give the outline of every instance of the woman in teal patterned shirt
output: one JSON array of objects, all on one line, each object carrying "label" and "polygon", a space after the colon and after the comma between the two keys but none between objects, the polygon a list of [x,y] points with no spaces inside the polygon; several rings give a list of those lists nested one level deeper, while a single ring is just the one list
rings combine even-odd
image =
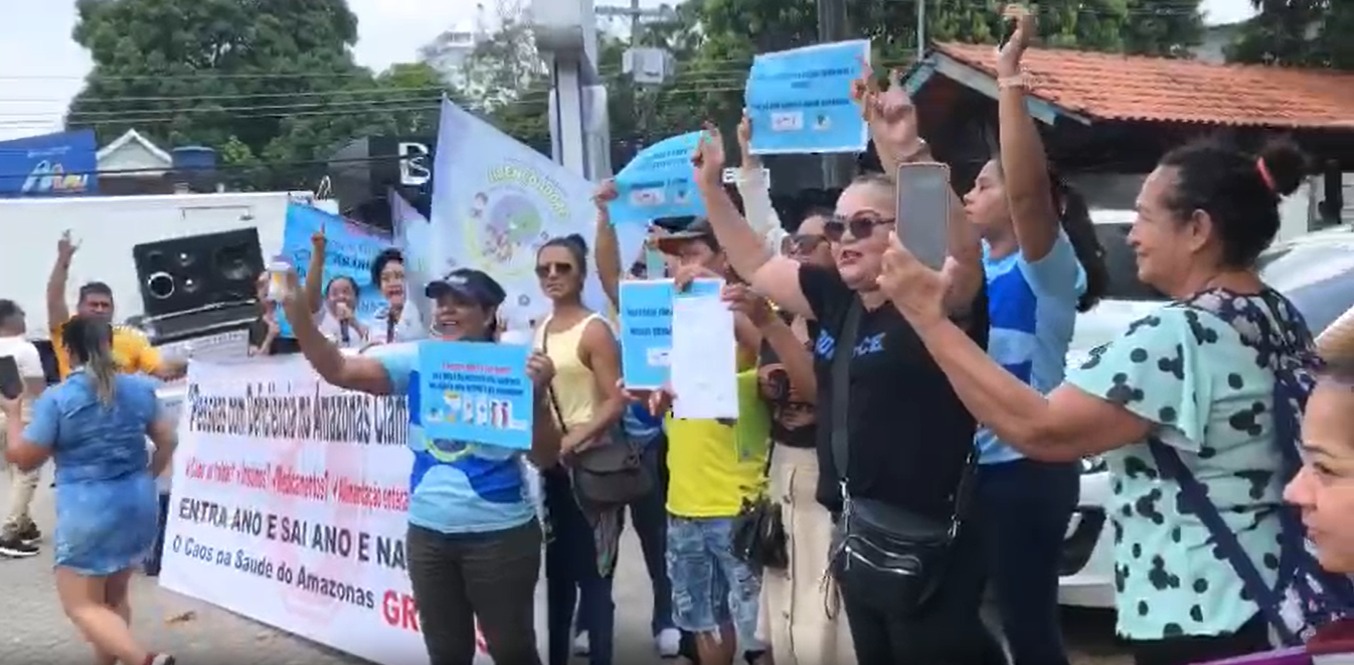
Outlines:
[{"label": "woman in teal patterned shirt", "polygon": [[1311,333],[1289,302],[1260,281],[1253,264],[1279,231],[1278,201],[1299,186],[1304,159],[1288,144],[1272,144],[1258,157],[1210,140],[1169,151],[1145,181],[1135,204],[1138,214],[1128,238],[1137,256],[1139,279],[1173,299],[1170,304],[1131,325],[1119,338],[1094,351],[1084,363],[1069,368],[1064,384],[1044,396],[1004,371],[945,318],[939,301],[946,277],[919,264],[900,243],[889,252],[881,285],[916,329],[973,415],[1030,458],[1060,462],[1103,453],[1111,474],[1118,633],[1130,643],[1137,665],[1181,665],[1262,650],[1268,645],[1269,623],[1183,490],[1169,462],[1176,459],[1196,480],[1268,587],[1274,584],[1279,563],[1282,447],[1296,441],[1275,442],[1275,367],[1304,366],[1313,359]]}]

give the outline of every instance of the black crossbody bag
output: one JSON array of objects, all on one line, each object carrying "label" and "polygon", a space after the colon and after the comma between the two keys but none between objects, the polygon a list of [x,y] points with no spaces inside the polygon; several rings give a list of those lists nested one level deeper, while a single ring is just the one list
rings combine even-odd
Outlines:
[{"label": "black crossbody bag", "polygon": [[954,510],[948,520],[939,520],[878,500],[850,496],[847,486],[850,365],[862,314],[862,304],[856,299],[848,310],[843,330],[836,344],[831,369],[832,398],[830,444],[843,498],[843,509],[832,550],[831,569],[845,598],[887,614],[912,614],[918,612],[939,588],[963,519],[973,476],[975,453],[971,451],[956,490]]}]

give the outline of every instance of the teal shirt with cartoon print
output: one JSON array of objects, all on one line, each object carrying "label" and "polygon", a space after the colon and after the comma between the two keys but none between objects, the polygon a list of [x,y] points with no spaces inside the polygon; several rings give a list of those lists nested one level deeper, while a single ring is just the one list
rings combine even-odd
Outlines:
[{"label": "teal shirt with cartoon print", "polygon": [[[1067,382],[1094,396],[1106,399],[1153,423],[1155,436],[1176,449],[1267,582],[1273,584],[1278,563],[1280,525],[1277,510],[1282,500],[1281,455],[1273,439],[1272,405],[1273,375],[1234,327],[1210,312],[1175,303],[1133,323],[1121,337],[1095,350],[1083,364],[1068,369]],[[1111,518],[1114,537],[1117,633],[1130,640],[1153,640],[1183,636],[1207,636],[1234,632],[1259,612],[1256,604],[1246,599],[1239,576],[1215,548],[1208,530],[1180,499],[1179,485],[1163,478],[1146,443],[1141,442],[1106,453],[1113,497],[1106,509]],[[1265,314],[1276,325],[1294,325]],[[1226,298],[1254,298],[1215,292]]]}]

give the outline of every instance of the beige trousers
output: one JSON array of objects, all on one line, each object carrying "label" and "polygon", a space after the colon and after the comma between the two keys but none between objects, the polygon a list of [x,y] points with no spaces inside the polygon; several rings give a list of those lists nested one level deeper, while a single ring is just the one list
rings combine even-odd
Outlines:
[{"label": "beige trousers", "polygon": [[[42,467],[29,472],[21,471],[17,466],[5,463],[9,484],[9,511],[3,523],[4,533],[24,527],[31,522],[29,510],[38,486]],[[0,413],[0,453],[8,446],[8,425],[6,416]]]},{"label": "beige trousers", "polygon": [[787,570],[764,570],[760,603],[759,639],[769,646],[775,665],[794,665],[855,664],[856,658],[847,622],[835,585],[825,585],[833,527],[830,513],[817,502],[818,464],[815,450],[775,445],[770,470],[769,497],[781,505],[790,564]]}]

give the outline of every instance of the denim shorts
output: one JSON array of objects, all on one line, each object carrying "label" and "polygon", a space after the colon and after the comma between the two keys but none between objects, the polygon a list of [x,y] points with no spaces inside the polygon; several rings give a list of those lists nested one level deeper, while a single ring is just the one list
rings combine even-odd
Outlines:
[{"label": "denim shorts", "polygon": [[757,571],[734,555],[732,544],[733,520],[729,518],[685,518],[669,515],[667,535],[667,567],[672,587],[674,624],[682,630],[694,633],[709,633],[731,623],[736,630],[740,648],[745,651],[754,651],[762,648],[755,636],[758,625],[758,606],[760,591],[760,577]]}]

